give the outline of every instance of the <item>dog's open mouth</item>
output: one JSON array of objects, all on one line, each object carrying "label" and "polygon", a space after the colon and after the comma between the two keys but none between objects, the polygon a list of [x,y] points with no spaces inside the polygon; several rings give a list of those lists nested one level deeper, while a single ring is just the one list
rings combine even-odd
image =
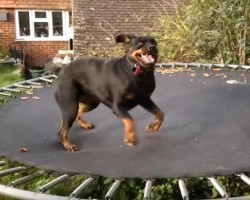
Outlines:
[{"label": "dog's open mouth", "polygon": [[141,65],[142,66],[146,65],[145,66],[145,67],[148,66],[154,65],[157,59],[157,55],[156,55],[152,52],[146,52],[140,49],[135,51],[134,51],[131,56],[135,63],[137,63]]},{"label": "dog's open mouth", "polygon": [[137,54],[136,57],[139,61],[145,64],[150,64],[155,62],[155,57],[153,55],[149,54]]},{"label": "dog's open mouth", "polygon": [[156,62],[155,61],[155,59],[153,55],[147,54],[140,54],[138,55],[139,59],[143,61],[143,63],[148,64]]}]

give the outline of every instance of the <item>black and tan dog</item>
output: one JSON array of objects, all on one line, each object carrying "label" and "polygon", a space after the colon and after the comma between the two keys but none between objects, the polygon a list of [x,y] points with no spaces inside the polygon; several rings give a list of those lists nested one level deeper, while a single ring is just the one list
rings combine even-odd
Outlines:
[{"label": "black and tan dog", "polygon": [[154,67],[157,61],[158,53],[157,44],[154,38],[147,36],[136,37],[132,35],[123,34],[116,37],[116,42],[127,44],[126,56],[119,58],[99,58],[93,57],[76,59],[69,64],[60,72],[58,80],[58,87],[56,93],[56,99],[61,110],[62,114],[62,122],[59,134],[60,141],[66,150],[71,151],[76,151],[77,147],[68,140],[68,132],[75,120],[85,129],[91,129],[95,126],[81,118],[82,114],[92,110],[102,103],[111,108],[116,116],[120,118],[124,125],[125,131],[124,142],[131,147],[137,144],[137,136],[135,130],[135,123],[128,111],[137,105],[141,106],[151,113],[156,116],[155,120],[145,128],[150,132],[154,132],[160,129],[164,116],[163,112],[157,107],[150,97],[155,88]]}]

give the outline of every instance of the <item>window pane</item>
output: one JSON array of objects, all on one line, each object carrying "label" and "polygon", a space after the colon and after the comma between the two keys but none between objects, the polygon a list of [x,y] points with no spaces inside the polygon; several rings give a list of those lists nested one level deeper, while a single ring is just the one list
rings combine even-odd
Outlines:
[{"label": "window pane", "polygon": [[36,22],[34,23],[35,31],[35,37],[48,37],[48,32],[49,34],[48,27],[48,22]]},{"label": "window pane", "polygon": [[56,36],[63,36],[63,25],[62,12],[52,12],[53,29],[53,35]]},{"label": "window pane", "polygon": [[46,12],[35,12],[35,18],[46,18]]},{"label": "window pane", "polygon": [[30,36],[30,29],[29,16],[29,12],[25,11],[20,11],[18,12],[19,24],[20,36]]}]

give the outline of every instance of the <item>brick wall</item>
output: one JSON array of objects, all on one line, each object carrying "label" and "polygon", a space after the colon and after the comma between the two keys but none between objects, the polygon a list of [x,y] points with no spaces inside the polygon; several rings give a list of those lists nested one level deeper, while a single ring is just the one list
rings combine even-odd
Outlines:
[{"label": "brick wall", "polygon": [[148,32],[149,34],[152,29],[152,26],[154,22],[154,18],[160,14],[163,15],[167,13],[170,15],[175,15],[175,10],[172,2],[174,2],[178,5],[184,5],[188,0],[174,0],[176,1],[168,0],[112,0],[105,1],[95,0],[74,0],[73,3],[74,44],[74,48],[77,52],[84,53],[91,51],[111,49],[114,45],[113,36],[119,32],[124,33],[133,33],[135,34]]},{"label": "brick wall", "polygon": [[51,9],[58,10],[56,9],[63,10],[71,10],[72,6],[72,0],[32,0],[1,0],[0,3],[0,8],[9,8],[28,9]]},{"label": "brick wall", "polygon": [[[7,48],[8,48],[9,44],[16,41],[15,28],[14,13],[14,9],[18,8],[19,9],[31,9],[60,10],[67,10],[71,11],[72,5],[70,0],[43,0],[39,1],[35,0],[0,0],[0,11],[7,11],[10,17],[7,22],[0,22],[0,44]],[[21,41],[24,51],[28,54],[27,60],[28,66],[44,66],[44,63],[48,61],[53,58],[59,49],[65,50],[69,48],[68,42],[59,42],[55,41],[51,42],[46,41],[32,42],[27,42]]]},{"label": "brick wall", "polygon": [[[24,9],[67,10],[71,10],[73,1],[73,14],[74,36],[74,48],[76,52],[85,54],[97,50],[104,51],[110,49],[115,46],[113,39],[113,35],[120,33],[134,33],[132,34],[146,33],[152,31],[152,26],[155,21],[154,18],[160,14],[163,15],[167,13],[171,15],[175,15],[175,9],[171,2],[175,2],[178,5],[184,5],[188,0],[136,0],[109,0],[103,1],[97,0],[43,0],[39,1],[35,0],[0,0],[0,10],[7,10],[10,14],[10,21],[6,22],[0,22],[0,44],[4,44],[6,46],[10,43],[15,41],[14,9]],[[29,65],[42,65],[56,54],[58,49],[68,49],[68,42],[22,42],[21,43],[28,55],[28,59]]]}]

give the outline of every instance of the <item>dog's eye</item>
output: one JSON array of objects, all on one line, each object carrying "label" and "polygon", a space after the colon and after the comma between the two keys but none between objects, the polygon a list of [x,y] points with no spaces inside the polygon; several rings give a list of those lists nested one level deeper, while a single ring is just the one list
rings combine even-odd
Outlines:
[{"label": "dog's eye", "polygon": [[140,42],[138,43],[138,47],[140,47],[144,45],[142,44],[144,43]]}]

